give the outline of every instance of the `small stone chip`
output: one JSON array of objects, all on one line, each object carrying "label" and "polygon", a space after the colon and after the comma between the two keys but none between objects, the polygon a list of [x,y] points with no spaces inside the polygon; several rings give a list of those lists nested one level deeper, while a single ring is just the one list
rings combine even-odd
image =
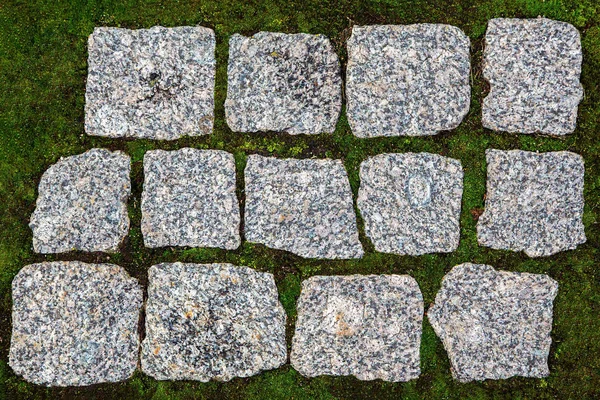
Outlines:
[{"label": "small stone chip", "polygon": [[429,153],[407,153],[403,154],[382,154],[368,159],[360,165],[360,186],[357,204],[365,223],[365,232],[371,239],[377,251],[389,253],[416,255],[438,252],[452,252],[458,247],[460,235],[460,216],[463,185],[463,171],[460,161]]},{"label": "small stone chip", "polygon": [[122,267],[110,264],[88,264],[71,260],[71,262],[47,262],[25,266],[12,281],[12,333],[9,357],[9,363],[15,373],[32,383],[50,386],[83,386],[107,382],[116,382],[128,379],[135,371],[138,361],[138,326],[143,296],[142,290],[136,279],[131,278]]},{"label": "small stone chip", "polygon": [[547,360],[550,349],[553,311],[553,301],[557,294],[558,283],[546,275],[496,271],[491,266],[466,263],[454,267],[444,278],[434,304],[427,313],[431,325],[442,341],[449,356],[453,378],[463,382],[490,379],[504,379],[516,376],[541,378],[549,375]]},{"label": "small stone chip", "polygon": [[490,84],[490,92],[483,102],[482,122],[485,127],[496,131],[515,132],[528,134],[537,133],[552,135],[565,135],[573,132],[576,126],[577,110],[579,103],[583,97],[583,89],[579,79],[582,65],[582,50],[579,33],[575,27],[567,23],[543,18],[523,19],[498,18],[489,20],[485,40],[483,71],[484,77]]},{"label": "small stone chip", "polygon": [[420,373],[420,345],[424,304],[417,282],[408,275],[353,275],[349,276],[315,276],[303,282],[301,295],[298,301],[298,315],[290,359],[291,365],[304,376],[311,377],[322,375],[353,375],[361,380],[381,379],[386,381],[401,382],[417,378]]},{"label": "small stone chip", "polygon": [[269,32],[260,32],[251,37],[245,37],[235,33],[230,39],[227,98],[225,102],[225,112],[228,125],[233,131],[240,132],[275,131],[293,134],[316,134],[334,131],[340,113],[342,100],[342,83],[339,60],[329,40],[323,35],[273,33]]},{"label": "small stone chip", "polygon": [[101,27],[95,28],[88,42],[88,74],[86,91],[85,128],[88,135],[115,137],[129,137],[165,140],[174,140],[186,135],[193,136],[210,134],[213,128],[214,110],[215,52],[215,35],[211,29],[200,27],[183,27],[167,28],[156,26],[150,29],[135,30]]},{"label": "small stone chip", "polygon": [[235,161],[233,155],[224,151],[184,148],[176,151],[155,150],[147,152],[144,157],[144,190],[142,196],[142,230],[145,246],[150,247],[177,246],[206,247],[214,247],[226,249],[236,249],[241,243],[239,230],[240,220],[240,211],[235,191],[236,187]]},{"label": "small stone chip", "polygon": [[326,159],[321,160],[309,159],[302,160],[269,158],[256,155],[250,155],[245,171],[246,196],[245,215],[245,236],[248,241],[260,243],[275,249],[285,250],[307,258],[336,259],[360,258],[364,253],[359,239],[351,190],[346,171],[341,161]]},{"label": "small stone chip", "polygon": [[348,121],[354,135],[362,138],[384,136],[411,136],[434,135],[440,131],[455,129],[468,112],[470,104],[470,40],[458,27],[439,24],[416,24],[412,25],[392,25],[354,26],[348,44],[348,60],[346,86]]},{"label": "small stone chip", "polygon": [[586,241],[582,219],[584,204],[583,190],[584,186],[584,161],[580,155],[566,151],[542,153],[536,153],[518,150],[506,151],[487,149],[486,156],[488,165],[487,191],[484,213],[479,217],[477,227],[479,244],[496,249],[504,249],[524,252],[531,257],[549,256],[558,252],[575,248]]},{"label": "small stone chip", "polygon": [[197,380],[205,382],[211,380],[228,381],[235,377],[249,377],[262,371],[277,368],[287,361],[287,349],[285,335],[286,314],[278,299],[278,294],[273,275],[269,273],[259,272],[247,267],[238,267],[228,264],[198,264],[166,263],[153,266],[149,270],[148,298],[146,310],[146,337],[143,341],[141,363],[143,372],[159,380]]},{"label": "small stone chip", "polygon": [[127,210],[127,200],[131,192],[130,176],[130,158],[120,151],[111,152],[104,149],[92,149],[82,154],[63,158],[44,172],[39,185],[36,207],[29,224],[33,232],[33,243],[34,251],[40,253],[62,253],[76,250],[83,251],[98,251],[115,252],[122,241],[128,233],[129,221]]}]

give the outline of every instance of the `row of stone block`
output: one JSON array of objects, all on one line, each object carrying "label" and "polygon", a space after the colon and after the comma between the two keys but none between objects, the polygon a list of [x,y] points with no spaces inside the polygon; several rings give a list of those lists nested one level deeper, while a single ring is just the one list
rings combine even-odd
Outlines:
[{"label": "row of stone block", "polygon": [[[89,135],[173,140],[186,135],[195,136],[212,133],[214,119],[215,55],[215,35],[211,29],[200,27],[153,28],[136,30],[103,27],[95,29],[89,40],[88,75],[86,92],[85,127]],[[470,105],[470,40],[458,27],[440,24],[354,26],[347,44],[348,58],[346,77],[347,116],[352,132],[359,137],[431,135],[456,128],[468,112]],[[235,34],[229,40],[228,82],[225,113],[228,126],[235,132],[275,131],[293,134],[315,134],[334,131],[342,105],[342,81],[339,60],[329,40],[323,35],[260,32],[250,38]],[[564,135],[575,130],[578,104],[584,93],[579,80],[582,56],[579,31],[570,24],[543,18],[531,19],[498,18],[489,21],[485,39],[483,74],[490,84],[490,92],[483,101],[482,120],[485,127],[499,131]]]},{"label": "row of stone block", "polygon": [[[282,159],[249,155],[245,172],[245,240],[309,258],[336,259],[359,258],[363,255],[348,177],[341,160],[321,159]],[[582,220],[583,210],[584,163],[581,156],[568,152],[535,153],[517,150],[509,151],[487,150],[488,178],[485,209],[477,224],[479,243],[492,248],[525,252],[532,257],[545,256],[573,248],[586,241]],[[357,205],[365,224],[365,231],[377,251],[405,255],[455,251],[459,244],[463,172],[460,161],[429,153],[398,153],[373,156],[361,164]],[[185,148],[177,151],[154,150],[146,153],[144,159],[144,186],[141,202],[141,227],[145,247],[185,246],[236,249],[241,245],[240,208],[236,192],[236,173],[233,155],[223,151]],[[42,176],[36,208],[31,219],[34,251],[42,253],[59,253],[72,250],[115,252],[130,228],[126,202],[130,194],[130,159],[124,153],[93,148],[84,154],[68,157],[51,166]]]},{"label": "row of stone block", "polygon": [[[34,383],[52,386],[80,386],[125,380],[139,367],[147,374],[159,380],[229,380],[235,377],[247,377],[282,366],[288,358],[285,334],[286,314],[278,299],[277,288],[272,274],[226,264],[196,264],[166,263],[150,267],[148,295],[145,305],[145,337],[140,345],[139,325],[143,307],[142,287],[119,266],[108,264],[87,264],[79,262],[47,262],[25,266],[13,280],[12,333],[8,363],[17,374]],[[306,377],[325,375],[353,375],[362,380],[408,381],[420,376],[420,346],[424,308],[423,299],[417,282],[408,275],[353,275],[349,276],[315,276],[304,281],[297,305],[298,314],[290,355],[291,366]],[[427,312],[428,319],[448,352],[454,377],[460,381],[502,379],[514,376],[543,377],[549,374],[547,360],[551,343],[552,305],[558,289],[557,283],[546,275],[497,271],[488,265],[462,264],[453,268],[444,278],[434,303]]]}]

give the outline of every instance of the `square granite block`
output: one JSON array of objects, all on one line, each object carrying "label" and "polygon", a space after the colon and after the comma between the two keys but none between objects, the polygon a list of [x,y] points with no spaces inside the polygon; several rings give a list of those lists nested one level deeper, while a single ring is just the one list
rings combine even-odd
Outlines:
[{"label": "square granite block", "polygon": [[127,201],[131,191],[130,176],[130,157],[119,151],[111,152],[104,149],[92,149],[82,154],[63,158],[45,171],[39,184],[36,206],[29,225],[33,232],[33,243],[34,251],[40,253],[60,253],[72,251],[98,251],[115,252],[122,241],[128,233],[129,223],[127,208]]},{"label": "square granite block", "polygon": [[382,154],[368,159],[360,165],[360,186],[357,204],[365,223],[365,233],[372,241],[377,251],[389,253],[416,255],[438,252],[452,252],[458,247],[460,236],[460,217],[463,186],[463,171],[460,161],[429,153],[406,153],[402,154]]},{"label": "square granite block", "polygon": [[235,33],[230,39],[227,98],[225,102],[225,111],[227,123],[234,132],[278,131],[293,134],[316,134],[334,131],[341,110],[342,94],[342,82],[338,58],[328,38],[322,35],[273,33],[269,32],[260,32],[251,37],[245,37]]},{"label": "square granite block", "polygon": [[485,40],[483,70],[484,78],[490,83],[490,92],[483,101],[482,120],[484,127],[498,131],[525,133],[539,133],[551,135],[565,135],[573,132],[576,126],[578,104],[583,97],[583,89],[579,80],[581,71],[582,51],[579,33],[575,27],[567,23],[543,18],[529,19],[519,19],[499,18],[489,20]]},{"label": "square granite block", "polygon": [[139,345],[138,326],[143,296],[142,290],[136,279],[131,278],[122,267],[110,264],[88,264],[76,261],[64,262],[47,262],[25,266],[12,281],[12,333],[9,356],[9,363],[16,374],[33,383],[50,386],[83,386],[107,382],[117,382],[125,380],[132,376],[137,366]]},{"label": "square granite block", "polygon": [[558,283],[546,275],[496,271],[491,266],[466,263],[455,267],[444,277],[441,288],[437,294],[433,305],[427,312],[428,318],[434,330],[441,340],[449,356],[453,378],[463,382],[491,379],[505,379],[515,376],[541,378],[549,375],[548,358],[550,349],[553,312],[553,301],[557,294]]},{"label": "square granite block", "polygon": [[346,88],[348,121],[354,135],[362,138],[384,136],[411,136],[434,135],[441,131],[455,129],[468,112],[470,104],[470,40],[458,27],[439,24],[416,24],[412,25],[390,25],[354,26],[348,44],[348,58]]},{"label": "square granite block", "polygon": [[251,242],[261,243],[271,248],[288,251],[306,258],[337,259],[361,258],[364,253],[359,239],[351,189],[346,171],[340,160],[292,159],[279,159],[250,155],[245,171],[246,196],[245,211],[245,239]]},{"label": "square granite block", "polygon": [[536,153],[518,150],[506,151],[488,149],[486,152],[487,166],[487,190],[484,213],[479,217],[477,228],[479,244],[493,248],[517,251],[523,251],[531,257],[548,256],[564,250],[574,249],[586,241],[582,219],[584,203],[583,193],[584,183],[584,161],[580,155],[566,151],[542,153]]},{"label": "square granite block", "polygon": [[417,378],[420,373],[420,347],[423,313],[423,299],[417,283],[412,277],[405,275],[353,275],[349,276],[317,276],[304,281],[298,304],[298,315],[290,359],[291,365],[304,376],[311,377],[322,375],[352,375],[361,380],[381,379],[386,381],[401,382]]},{"label": "square granite block", "polygon": [[142,345],[141,367],[145,373],[159,380],[197,380],[205,382],[211,380],[228,381],[235,377],[249,377],[262,371],[277,368],[287,361],[287,349],[285,335],[286,314],[278,299],[277,288],[272,274],[253,270],[247,267],[237,267],[230,264],[200,264],[164,263],[149,268],[149,283],[146,313],[146,336]]},{"label": "square granite block", "polygon": [[210,134],[213,128],[214,112],[215,52],[215,35],[211,29],[200,27],[183,27],[167,28],[156,26],[150,29],[135,30],[101,27],[95,29],[88,41],[88,74],[86,90],[85,127],[87,134],[97,136],[142,138],[162,140],[174,140],[184,136],[194,136]]},{"label": "square granite block", "polygon": [[145,246],[150,247],[180,246],[201,247],[214,247],[226,249],[236,249],[241,243],[239,230],[240,220],[240,210],[235,191],[236,187],[235,161],[232,154],[218,150],[201,150],[189,148],[185,148],[175,151],[156,150],[147,152],[144,157],[144,190],[142,196],[142,221],[141,226]]}]

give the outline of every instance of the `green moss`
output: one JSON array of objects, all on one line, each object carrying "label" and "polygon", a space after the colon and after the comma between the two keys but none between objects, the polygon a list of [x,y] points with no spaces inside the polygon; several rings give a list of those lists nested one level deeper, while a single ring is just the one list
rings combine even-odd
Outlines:
[{"label": "green moss", "polygon": [[[600,139],[600,8],[596,0],[447,0],[365,0],[361,1],[271,0],[248,2],[235,0],[142,2],[137,0],[41,1],[18,2],[9,0],[0,5],[0,194],[0,352],[0,399],[83,398],[155,399],[228,398],[284,399],[373,398],[474,398],[600,398],[600,273],[598,267],[600,240]],[[148,267],[159,262],[228,262],[274,273],[288,318],[287,337],[291,339],[295,322],[295,305],[303,279],[320,274],[411,274],[419,283],[427,306],[433,301],[445,273],[453,266],[467,261],[488,263],[504,270],[548,273],[561,285],[556,302],[549,377],[544,379],[513,379],[460,384],[451,378],[449,362],[442,345],[425,318],[421,349],[422,377],[410,383],[361,382],[351,377],[305,379],[288,366],[245,379],[235,379],[228,383],[158,382],[138,372],[128,382],[83,388],[48,389],[32,385],[15,376],[7,363],[10,338],[11,280],[24,264],[45,260],[68,259],[103,262],[107,257],[81,253],[46,257],[32,253],[28,220],[35,205],[36,187],[44,170],[62,156],[76,155],[95,146],[121,150],[132,156],[132,196],[129,207],[132,228],[120,254],[109,257],[146,285]],[[465,171],[460,247],[451,254],[406,257],[377,253],[366,237],[359,217],[359,230],[366,253],[362,260],[309,260],[247,242],[234,252],[215,249],[145,249],[139,226],[144,152],[153,149],[175,149],[186,147],[223,149],[236,155],[237,196],[244,201],[243,171],[249,153],[284,157],[330,157],[343,159],[355,197],[359,187],[359,165],[365,158],[386,152],[432,152],[460,159]],[[227,80],[228,38],[233,33],[252,34],[261,30],[320,33],[330,36],[345,69],[346,56],[345,43],[353,24],[412,23],[421,22],[449,23],[463,28],[472,41],[472,99],[470,112],[458,129],[432,137],[358,139],[351,134],[344,110],[333,135],[295,136],[273,133],[234,133],[227,128],[224,115]],[[86,136],[83,125],[84,94],[87,65],[87,38],[95,26],[148,27],[158,24],[168,26],[201,24],[215,29],[217,58],[215,127],[212,135],[174,141],[116,140]],[[582,81],[586,94],[580,106],[577,132],[563,139],[494,133],[481,128],[481,101],[488,89],[480,68],[487,19],[495,17],[535,17],[541,15],[569,22],[581,29],[584,58]],[[572,150],[585,157],[586,175],[584,220],[588,242],[576,250],[541,259],[530,259],[522,254],[478,247],[476,236],[476,214],[485,205],[485,149]]]}]

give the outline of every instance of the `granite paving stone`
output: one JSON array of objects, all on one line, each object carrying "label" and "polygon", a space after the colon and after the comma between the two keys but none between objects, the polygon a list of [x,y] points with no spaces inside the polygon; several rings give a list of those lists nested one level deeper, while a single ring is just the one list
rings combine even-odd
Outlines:
[{"label": "granite paving stone", "polygon": [[202,247],[214,247],[226,249],[237,249],[241,242],[239,230],[240,220],[240,211],[236,191],[236,180],[235,161],[232,154],[218,150],[201,150],[189,148],[173,151],[156,150],[147,152],[144,157],[144,190],[142,196],[142,221],[141,225],[145,247],[181,246]]},{"label": "granite paving stone", "polygon": [[291,134],[310,134],[329,133],[334,131],[341,110],[342,96],[342,83],[339,60],[328,38],[322,35],[260,32],[249,38],[235,33],[229,40],[228,84],[225,111],[227,123],[234,132],[276,131]]},{"label": "granite paving stone", "polygon": [[196,380],[205,382],[211,380],[228,381],[235,377],[248,377],[263,371],[277,368],[287,361],[287,349],[285,335],[286,314],[278,299],[278,294],[273,275],[246,267],[239,267],[228,264],[199,264],[166,263],[152,266],[149,271],[148,299],[146,309],[146,336],[142,345],[141,367],[145,373],[159,380]]},{"label": "granite paving stone", "polygon": [[142,290],[136,279],[130,277],[122,267],[110,264],[88,264],[76,261],[63,262],[45,262],[26,266],[16,275],[12,283],[12,334],[8,362],[16,374],[35,384],[50,386],[83,386],[107,382],[117,382],[125,380],[132,376],[137,366],[139,345],[138,326],[143,297]]},{"label": "granite paving stone", "polygon": [[539,153],[516,150],[507,151],[488,149],[486,153],[487,165],[487,190],[485,202],[485,210],[479,218],[477,228],[479,244],[496,249],[523,251],[531,257],[549,256],[558,252],[575,248],[586,241],[582,218],[584,205],[583,189],[584,185],[584,161],[580,155],[566,151]]},{"label": "granite paving stone", "polygon": [[354,26],[348,44],[348,59],[346,85],[347,109],[348,121],[354,135],[363,138],[383,136],[411,136],[434,135],[439,132],[456,128],[467,114],[470,104],[470,41],[463,31],[454,26],[439,24],[415,24],[411,25],[388,25]]},{"label": "granite paving stone", "polygon": [[553,301],[557,294],[558,283],[546,275],[497,271],[491,266],[466,263],[454,267],[444,278],[434,303],[427,313],[429,321],[448,353],[453,377],[462,382],[491,379],[505,379],[515,376],[541,378],[549,375],[548,358],[550,349],[553,312]]},{"label": "granite paving stone", "polygon": [[63,158],[44,172],[38,187],[38,196],[35,210],[31,217],[29,225],[33,232],[33,248],[36,253],[62,253],[76,250],[83,251],[96,251],[115,252],[122,241],[128,233],[129,223],[127,204],[131,189],[130,178],[130,157],[119,151],[112,152],[104,149],[92,149],[82,154]]},{"label": "granite paving stone", "polygon": [[245,211],[245,237],[248,241],[263,244],[271,248],[288,251],[306,258],[337,259],[362,258],[363,251],[358,234],[351,189],[346,171],[340,160],[322,159],[281,159],[252,155],[248,159],[245,171],[246,196]]},{"label": "granite paving stone", "polygon": [[215,58],[215,35],[211,29],[198,26],[189,26],[169,28],[157,26],[148,29],[133,30],[118,28],[96,27],[88,40],[88,73],[86,89],[85,130],[90,135],[118,138],[127,137],[163,140],[174,140],[184,136],[194,136],[210,134],[213,128],[214,112]]},{"label": "granite paving stone", "polygon": [[529,19],[499,18],[489,20],[485,40],[485,45],[483,65],[483,75],[490,85],[489,94],[484,99],[482,121],[484,127],[497,131],[531,134],[565,135],[575,131],[578,105],[583,97],[583,90],[580,80],[582,60],[582,50],[579,31],[568,23],[542,18]]},{"label": "granite paving stone", "polygon": [[318,276],[310,278],[302,283],[302,291],[297,305],[298,315],[290,359],[292,366],[305,377],[324,375],[352,375],[361,380],[381,379],[387,381],[402,382],[417,378],[420,373],[420,347],[423,313],[423,299],[417,283],[412,277],[405,275],[352,275],[348,276]]},{"label": "granite paving stone", "polygon": [[357,204],[364,221],[366,234],[372,241],[377,251],[388,253],[416,255],[439,252],[452,252],[458,247],[460,235],[460,223],[461,201],[463,189],[463,171],[460,161],[450,158],[428,153],[406,153],[402,154],[383,154],[372,157],[363,162],[360,167],[360,186]]}]

